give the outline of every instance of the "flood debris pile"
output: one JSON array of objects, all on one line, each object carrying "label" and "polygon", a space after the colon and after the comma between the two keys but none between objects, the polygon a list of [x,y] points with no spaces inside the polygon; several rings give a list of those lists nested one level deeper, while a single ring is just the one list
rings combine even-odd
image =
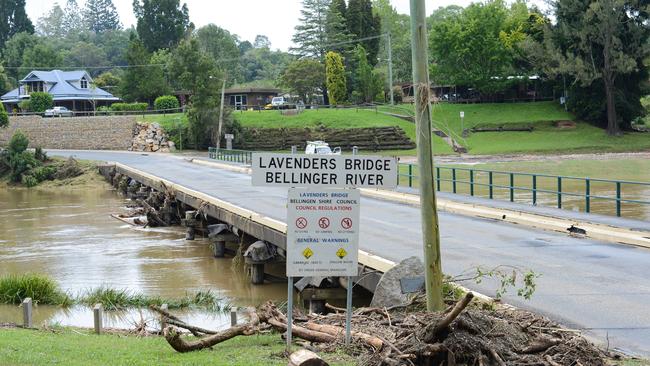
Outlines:
[{"label": "flood debris pile", "polygon": [[153,152],[170,152],[175,150],[175,146],[174,142],[169,140],[168,137],[162,128],[158,123],[143,123],[137,122],[134,128],[131,146],[128,150],[130,151]]},{"label": "flood debris pile", "polygon": [[185,216],[185,207],[177,201],[173,190],[163,186],[164,191],[155,191],[141,184],[135,180],[119,173],[114,173],[110,180],[112,185],[121,193],[132,199],[134,204],[128,214],[112,215],[115,218],[133,225],[138,225],[148,227],[164,227],[181,224],[181,218]]},{"label": "flood debris pile", "polygon": [[[473,295],[469,293],[456,302],[447,300],[448,308],[442,312],[423,312],[423,296],[417,297],[407,305],[390,308],[360,308],[354,311],[352,318],[352,336],[353,346],[344,349],[358,358],[363,365],[498,365],[575,365],[592,366],[607,365],[608,354],[585,340],[577,331],[565,329],[545,318],[525,311],[506,308],[494,310],[471,304]],[[221,332],[207,331],[182,322],[167,312],[160,312],[169,326],[165,328],[163,333],[168,343],[178,352],[188,352],[209,347],[233,337],[251,335],[273,329],[282,333],[287,332],[287,319],[283,312],[270,301],[256,309],[249,309],[249,323],[235,326]],[[292,331],[292,335],[308,342],[299,342],[303,347],[315,352],[328,352],[344,345],[345,310],[328,305],[334,312],[324,315],[302,313],[296,310]],[[179,328],[192,332],[197,339],[184,338]]]}]

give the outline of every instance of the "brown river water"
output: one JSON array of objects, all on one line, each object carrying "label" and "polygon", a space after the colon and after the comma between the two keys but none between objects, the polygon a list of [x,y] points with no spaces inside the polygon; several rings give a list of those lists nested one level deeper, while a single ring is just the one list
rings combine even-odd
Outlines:
[{"label": "brown river water", "polygon": [[[240,307],[260,304],[267,300],[286,301],[286,284],[268,284],[253,287],[241,268],[233,268],[231,259],[214,259],[207,240],[198,238],[194,241],[186,241],[184,230],[180,228],[143,229],[134,227],[112,218],[110,214],[124,212],[127,201],[105,186],[99,188],[71,190],[0,189],[0,275],[32,272],[45,274],[57,281],[62,289],[73,294],[101,286],[130,290],[139,293],[175,298],[201,290],[212,290],[230,304]],[[93,327],[92,309],[80,306],[64,309],[58,307],[41,305],[34,308],[34,325],[46,323]],[[182,317],[191,322],[216,329],[230,325],[230,315],[203,311],[184,311]],[[139,310],[121,313],[106,312],[103,324],[108,327],[128,327],[141,318]],[[22,322],[22,310],[15,305],[0,305],[0,322]],[[283,268],[272,268],[266,271],[281,276]],[[154,316],[145,311],[143,317],[151,320]]]}]

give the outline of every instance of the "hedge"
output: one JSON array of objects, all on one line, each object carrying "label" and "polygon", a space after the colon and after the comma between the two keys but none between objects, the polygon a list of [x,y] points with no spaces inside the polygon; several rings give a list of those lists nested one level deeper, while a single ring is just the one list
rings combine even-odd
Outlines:
[{"label": "hedge", "polygon": [[154,107],[156,110],[160,110],[175,109],[179,108],[179,104],[178,99],[174,96],[168,95],[164,95],[155,99],[154,103]]},{"label": "hedge", "polygon": [[115,103],[111,105],[111,110],[114,111],[143,111],[147,110],[149,104],[145,103],[139,103],[135,102],[137,103]]}]

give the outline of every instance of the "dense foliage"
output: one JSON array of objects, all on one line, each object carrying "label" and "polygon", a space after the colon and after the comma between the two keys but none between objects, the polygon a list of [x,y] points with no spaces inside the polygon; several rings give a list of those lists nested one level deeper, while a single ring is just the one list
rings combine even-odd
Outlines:
[{"label": "dense foliage", "polygon": [[157,97],[154,102],[154,109],[159,110],[164,110],[175,109],[179,108],[179,102],[177,98],[175,96],[171,95],[162,95],[164,96]]},{"label": "dense foliage", "polygon": [[40,113],[44,112],[53,106],[53,99],[51,94],[44,92],[32,92],[30,95],[30,111]]},{"label": "dense foliage", "polygon": [[346,100],[347,92],[345,71],[341,55],[335,52],[328,52],[326,56],[326,80],[330,103],[335,105],[340,104]]},{"label": "dense foliage", "polygon": [[8,126],[9,121],[8,119],[8,115],[3,104],[1,102],[0,104],[0,128],[4,128],[4,127]]},{"label": "dense foliage", "polygon": [[148,104],[146,103],[141,103],[136,102],[132,103],[115,103],[111,105],[111,110],[116,111],[143,111],[147,110]]}]

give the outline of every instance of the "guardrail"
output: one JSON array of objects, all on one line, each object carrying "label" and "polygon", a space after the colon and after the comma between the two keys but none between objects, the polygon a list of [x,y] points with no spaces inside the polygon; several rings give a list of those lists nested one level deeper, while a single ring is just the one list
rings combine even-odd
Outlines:
[{"label": "guardrail", "polygon": [[[523,173],[439,166],[435,168],[434,178],[437,191],[446,191],[456,194],[468,194],[472,196],[481,196],[491,199],[505,198],[511,202],[528,202],[534,205],[540,204],[540,195],[546,195],[547,201],[550,197],[554,202],[551,206],[563,208],[566,198],[580,201],[580,207],[587,213],[593,212],[594,201],[607,202],[613,202],[613,208],[617,217],[622,217],[622,204],[634,204],[650,207],[650,201],[646,201],[637,199],[625,198],[626,189],[630,191],[636,189],[650,189],[650,183],[644,182],[614,180],[529,173]],[[417,166],[413,164],[400,164],[398,184],[403,186],[414,187],[418,178]],[[604,195],[610,191],[612,195]],[[569,185],[573,189],[566,189]]]},{"label": "guardrail", "polygon": [[[643,190],[650,190],[650,183],[642,182],[529,173],[523,173],[455,167],[437,166],[434,172],[435,187],[437,191],[481,197],[507,200],[511,202],[528,203],[533,205],[556,207],[562,209],[569,205],[588,213],[595,212],[603,214],[615,213],[618,217],[623,216],[623,205],[637,205],[650,208],[650,201],[630,198],[634,190],[637,190],[637,196],[643,197]],[[230,150],[210,148],[208,156],[212,159],[251,165],[253,151],[243,150]],[[399,163],[398,185],[413,188],[418,186],[419,172],[416,164]]]},{"label": "guardrail", "polygon": [[251,165],[252,161],[252,151],[242,150],[236,150],[218,149],[210,146],[209,151],[209,158],[212,159],[245,164]]}]

